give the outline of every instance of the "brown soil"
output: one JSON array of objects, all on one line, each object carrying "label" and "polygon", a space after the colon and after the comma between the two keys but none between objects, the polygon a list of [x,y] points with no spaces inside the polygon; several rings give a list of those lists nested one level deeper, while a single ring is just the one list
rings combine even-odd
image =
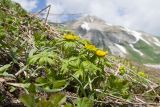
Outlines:
[{"label": "brown soil", "polygon": [[[11,80],[4,78],[0,77],[0,107],[24,107],[22,103],[21,104],[19,100],[18,99],[18,98],[21,93],[25,93],[24,92],[21,88],[17,88],[14,92],[10,92],[9,89],[9,87],[6,83],[6,82]],[[13,80],[12,81],[13,83]]]}]

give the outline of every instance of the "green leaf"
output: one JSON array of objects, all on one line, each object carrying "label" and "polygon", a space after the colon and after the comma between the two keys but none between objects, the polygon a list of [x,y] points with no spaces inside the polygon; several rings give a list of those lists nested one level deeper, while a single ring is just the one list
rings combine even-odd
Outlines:
[{"label": "green leaf", "polygon": [[51,96],[49,100],[53,103],[51,104],[56,104],[60,106],[61,105],[66,102],[66,96],[63,94],[58,93],[56,94]]},{"label": "green leaf", "polygon": [[79,67],[80,63],[80,58],[78,57],[70,57],[72,58],[68,59],[69,63],[70,66],[75,67]]},{"label": "green leaf", "polygon": [[53,104],[45,99],[40,100],[37,104],[36,107],[55,107],[51,105]]},{"label": "green leaf", "polygon": [[72,104],[67,104],[65,105],[63,106],[65,107],[72,107]]},{"label": "green leaf", "polygon": [[15,87],[11,86],[9,92],[13,92],[17,89]]},{"label": "green leaf", "polygon": [[46,78],[44,77],[38,77],[36,80],[36,82],[41,83],[47,83],[48,82]]},{"label": "green leaf", "polygon": [[30,83],[23,83],[25,84],[21,83],[5,83],[12,86],[24,88],[28,88],[30,85]]},{"label": "green leaf", "polygon": [[119,78],[114,75],[110,75],[107,80],[107,85],[106,86],[108,90],[111,90],[109,91],[113,93],[112,94],[116,96],[120,96],[126,99],[129,98],[130,94],[129,96],[129,82],[128,81],[121,78]]},{"label": "green leaf", "polygon": [[47,61],[49,65],[53,65],[55,62],[53,59],[49,58],[47,58]]},{"label": "green leaf", "polygon": [[34,48],[30,50],[28,57],[34,56],[33,55],[37,50],[38,49]]},{"label": "green leaf", "polygon": [[6,72],[2,72],[4,73],[0,74],[0,76],[8,77],[17,78],[12,74],[10,74]]},{"label": "green leaf", "polygon": [[83,70],[83,69],[80,68],[79,70],[78,68],[74,75],[77,77],[78,77],[82,76],[83,78],[83,73],[84,75]]},{"label": "green leaf", "polygon": [[46,88],[42,88],[43,91],[51,93],[55,92],[59,92],[63,90],[65,87],[64,87],[60,89],[52,89],[48,87],[44,87]]},{"label": "green leaf", "polygon": [[29,60],[29,64],[37,64],[42,65],[46,64],[53,65],[55,62],[56,57],[57,59],[57,54],[53,52],[49,52],[45,50],[44,51],[30,57]]},{"label": "green leaf", "polygon": [[86,72],[90,72],[92,74],[96,74],[97,71],[101,71],[101,69],[96,66],[96,65],[89,61],[83,61],[81,66],[84,70]]},{"label": "green leaf", "polygon": [[28,88],[29,89],[27,89],[29,93],[36,94],[36,86],[32,83],[31,83]]},{"label": "green leaf", "polygon": [[76,43],[71,41],[67,41],[67,43],[66,41],[64,45],[65,49],[73,48],[76,47]]},{"label": "green leaf", "polygon": [[47,64],[47,59],[49,59],[45,56],[40,58],[39,59],[39,63],[40,65]]},{"label": "green leaf", "polygon": [[69,67],[69,61],[68,60],[64,60],[62,61],[61,72],[63,72],[63,74],[67,73],[69,70],[68,65]]},{"label": "green leaf", "polygon": [[55,59],[57,56],[58,55],[53,52],[51,52],[48,54],[48,58],[49,57],[53,59]]},{"label": "green leaf", "polygon": [[25,106],[30,107],[35,107],[35,100],[33,95],[22,95],[20,98],[20,100]]},{"label": "green leaf", "polygon": [[27,63],[31,64],[35,64],[39,58],[39,56],[37,55],[35,56],[33,56],[29,58],[29,62]]},{"label": "green leaf", "polygon": [[86,93],[84,87],[82,83],[83,82],[79,80],[76,76],[72,75],[71,75],[77,82],[80,87],[80,89],[84,96],[86,96]]},{"label": "green leaf", "polygon": [[105,62],[106,66],[111,68],[113,65],[109,62],[107,61]]},{"label": "green leaf", "polygon": [[79,98],[77,101],[77,106],[75,107],[93,107],[93,101],[89,100],[89,99],[85,97],[83,98]]},{"label": "green leaf", "polygon": [[66,85],[68,84],[66,80],[58,80],[53,83],[53,87],[56,89],[62,88]]},{"label": "green leaf", "polygon": [[0,73],[2,73],[6,71],[6,69],[7,71],[10,66],[11,68],[11,65],[9,64],[7,64],[1,67],[0,68]]}]

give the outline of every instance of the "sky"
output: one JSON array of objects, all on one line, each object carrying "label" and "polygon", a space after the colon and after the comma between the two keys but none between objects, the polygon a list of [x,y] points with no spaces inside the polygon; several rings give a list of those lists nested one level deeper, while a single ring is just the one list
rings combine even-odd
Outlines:
[{"label": "sky", "polygon": [[[21,4],[23,8],[30,12],[36,12],[48,5],[52,5],[50,14],[51,13],[55,14],[68,13],[79,13],[93,15],[105,20],[108,23],[116,25],[120,25],[128,28],[142,31],[153,34],[159,36],[160,36],[160,4],[160,0],[12,0]],[[61,20],[61,18],[50,15],[49,20],[54,21]]]}]

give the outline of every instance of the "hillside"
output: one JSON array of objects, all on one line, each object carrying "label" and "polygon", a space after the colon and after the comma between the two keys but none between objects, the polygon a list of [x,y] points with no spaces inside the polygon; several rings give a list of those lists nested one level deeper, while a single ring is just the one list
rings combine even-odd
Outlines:
[{"label": "hillside", "polygon": [[98,18],[94,16],[85,16],[71,22],[67,22],[66,25],[70,29],[74,31],[82,37],[92,41],[93,43],[94,44],[100,48],[109,50],[113,55],[115,55],[130,59],[138,62],[144,64],[148,63],[153,64],[160,64],[160,41],[159,37],[154,36],[150,34],[148,34],[144,32],[132,30],[121,26],[118,26],[107,23],[105,21]]},{"label": "hillside", "polygon": [[95,107],[118,106],[141,106],[142,104],[148,106],[157,106],[159,103],[159,97],[160,93],[159,84],[150,80],[148,75],[133,65],[127,60],[109,54],[108,51],[98,48],[89,41],[81,38],[76,34],[67,30],[51,26],[46,24],[35,16],[31,15],[22,9],[20,5],[9,0],[1,0],[0,3],[0,70],[0,106],[5,107],[76,107]]}]

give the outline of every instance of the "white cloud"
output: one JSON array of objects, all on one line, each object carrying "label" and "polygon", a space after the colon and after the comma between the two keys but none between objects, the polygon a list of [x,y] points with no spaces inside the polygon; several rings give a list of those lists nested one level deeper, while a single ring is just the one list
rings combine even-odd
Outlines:
[{"label": "white cloud", "polygon": [[[52,0],[46,0],[46,5],[48,5],[46,6],[51,5],[51,9],[50,12],[56,14],[64,12],[63,11],[63,7],[59,4],[55,2]],[[59,16],[57,16],[50,14],[48,18],[48,20],[55,22],[59,22],[60,20]],[[57,6],[54,5],[55,3],[56,5]]]},{"label": "white cloud", "polygon": [[159,3],[160,5],[160,0],[115,0],[46,0],[47,2],[47,4],[52,4],[51,14],[52,13],[64,13],[62,12],[69,13],[87,13],[93,15],[95,15],[105,20],[110,23],[125,26],[134,29],[136,29],[148,32],[154,34],[160,34],[160,20],[159,22],[160,16],[160,8]]},{"label": "white cloud", "polygon": [[33,9],[37,8],[38,4],[37,6],[38,2],[38,0],[12,0],[14,1],[21,4],[22,7],[28,11],[32,11]]}]

